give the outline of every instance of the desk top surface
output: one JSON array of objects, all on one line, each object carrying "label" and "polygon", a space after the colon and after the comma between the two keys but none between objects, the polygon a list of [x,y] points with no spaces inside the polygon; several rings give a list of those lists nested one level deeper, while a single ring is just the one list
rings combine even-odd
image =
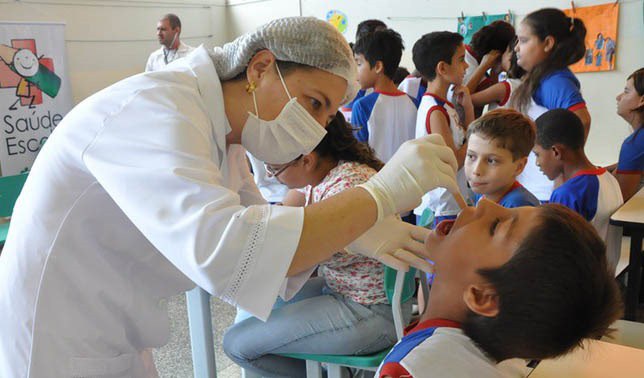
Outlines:
[{"label": "desk top surface", "polygon": [[631,225],[642,225],[644,228],[644,186],[630,199],[611,216],[610,221],[611,224],[622,225],[626,224]]},{"label": "desk top surface", "polygon": [[561,358],[541,361],[528,378],[550,378],[555,377],[578,378],[602,378],[609,377],[632,378],[642,378],[644,370],[644,350],[629,347],[600,341],[585,341],[584,346]]}]

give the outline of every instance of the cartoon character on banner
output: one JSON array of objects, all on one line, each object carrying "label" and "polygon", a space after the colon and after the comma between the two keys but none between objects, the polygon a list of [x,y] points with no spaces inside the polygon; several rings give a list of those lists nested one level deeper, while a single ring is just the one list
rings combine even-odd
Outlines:
[{"label": "cartoon character on banner", "polygon": [[326,21],[330,23],[340,32],[344,34],[346,32],[348,24],[348,20],[346,14],[338,10],[329,10],[326,15]]}]

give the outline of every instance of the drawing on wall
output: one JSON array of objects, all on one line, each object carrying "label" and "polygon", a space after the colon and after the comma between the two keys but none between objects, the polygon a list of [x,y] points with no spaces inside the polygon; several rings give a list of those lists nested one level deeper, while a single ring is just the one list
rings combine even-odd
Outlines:
[{"label": "drawing on wall", "polygon": [[569,9],[563,10],[567,15],[581,19],[585,24],[587,31],[585,43],[586,47],[586,51],[583,59],[569,67],[574,72],[586,72],[609,71],[615,68],[617,40],[617,30],[619,10],[619,3],[609,3],[607,4]]},{"label": "drawing on wall", "polygon": [[484,14],[480,16],[463,16],[458,18],[457,32],[463,36],[465,44],[469,44],[473,35],[483,27],[490,24],[495,21],[500,20],[513,24],[513,17],[511,13],[490,15]]},{"label": "drawing on wall", "polygon": [[339,31],[344,34],[346,32],[348,24],[348,20],[346,14],[338,10],[329,10],[326,15],[326,20],[330,23]]}]

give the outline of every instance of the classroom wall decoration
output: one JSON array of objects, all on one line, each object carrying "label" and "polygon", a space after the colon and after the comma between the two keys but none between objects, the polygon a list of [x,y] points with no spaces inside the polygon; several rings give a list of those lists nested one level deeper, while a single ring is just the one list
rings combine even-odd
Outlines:
[{"label": "classroom wall decoration", "polygon": [[513,24],[513,15],[509,12],[505,14],[498,14],[490,15],[484,14],[480,16],[462,16],[458,18],[457,32],[463,36],[465,44],[469,44],[473,35],[483,27],[497,20],[502,20]]},{"label": "classroom wall decoration", "polygon": [[586,54],[580,61],[569,67],[574,72],[586,72],[609,71],[614,70],[615,66],[617,47],[617,28],[619,9],[619,3],[615,2],[601,5],[582,7],[575,7],[573,2],[573,8],[564,10],[567,15],[572,17],[579,18],[583,21],[587,30],[586,41]]},{"label": "classroom wall decoration", "polygon": [[326,15],[326,20],[330,23],[339,31],[344,34],[347,30],[348,22],[346,14],[338,10],[329,10]]},{"label": "classroom wall decoration", "polygon": [[71,92],[65,58],[65,24],[56,23],[0,22],[0,176],[17,174],[29,169],[45,141],[72,106]]}]

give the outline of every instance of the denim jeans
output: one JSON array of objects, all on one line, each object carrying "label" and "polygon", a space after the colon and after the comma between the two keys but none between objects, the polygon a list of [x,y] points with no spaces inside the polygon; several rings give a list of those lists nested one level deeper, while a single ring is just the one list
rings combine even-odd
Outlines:
[{"label": "denim jeans", "polygon": [[[309,280],[298,294],[288,302],[277,303],[266,323],[251,316],[230,327],[224,335],[223,348],[228,357],[242,367],[266,377],[306,377],[305,361],[275,355],[281,353],[334,354],[357,355],[374,353],[393,345],[397,341],[391,309],[389,304],[362,305],[333,292],[324,285],[324,278],[317,277]],[[411,300],[403,304],[403,317],[405,322],[409,322],[411,311]]]}]

